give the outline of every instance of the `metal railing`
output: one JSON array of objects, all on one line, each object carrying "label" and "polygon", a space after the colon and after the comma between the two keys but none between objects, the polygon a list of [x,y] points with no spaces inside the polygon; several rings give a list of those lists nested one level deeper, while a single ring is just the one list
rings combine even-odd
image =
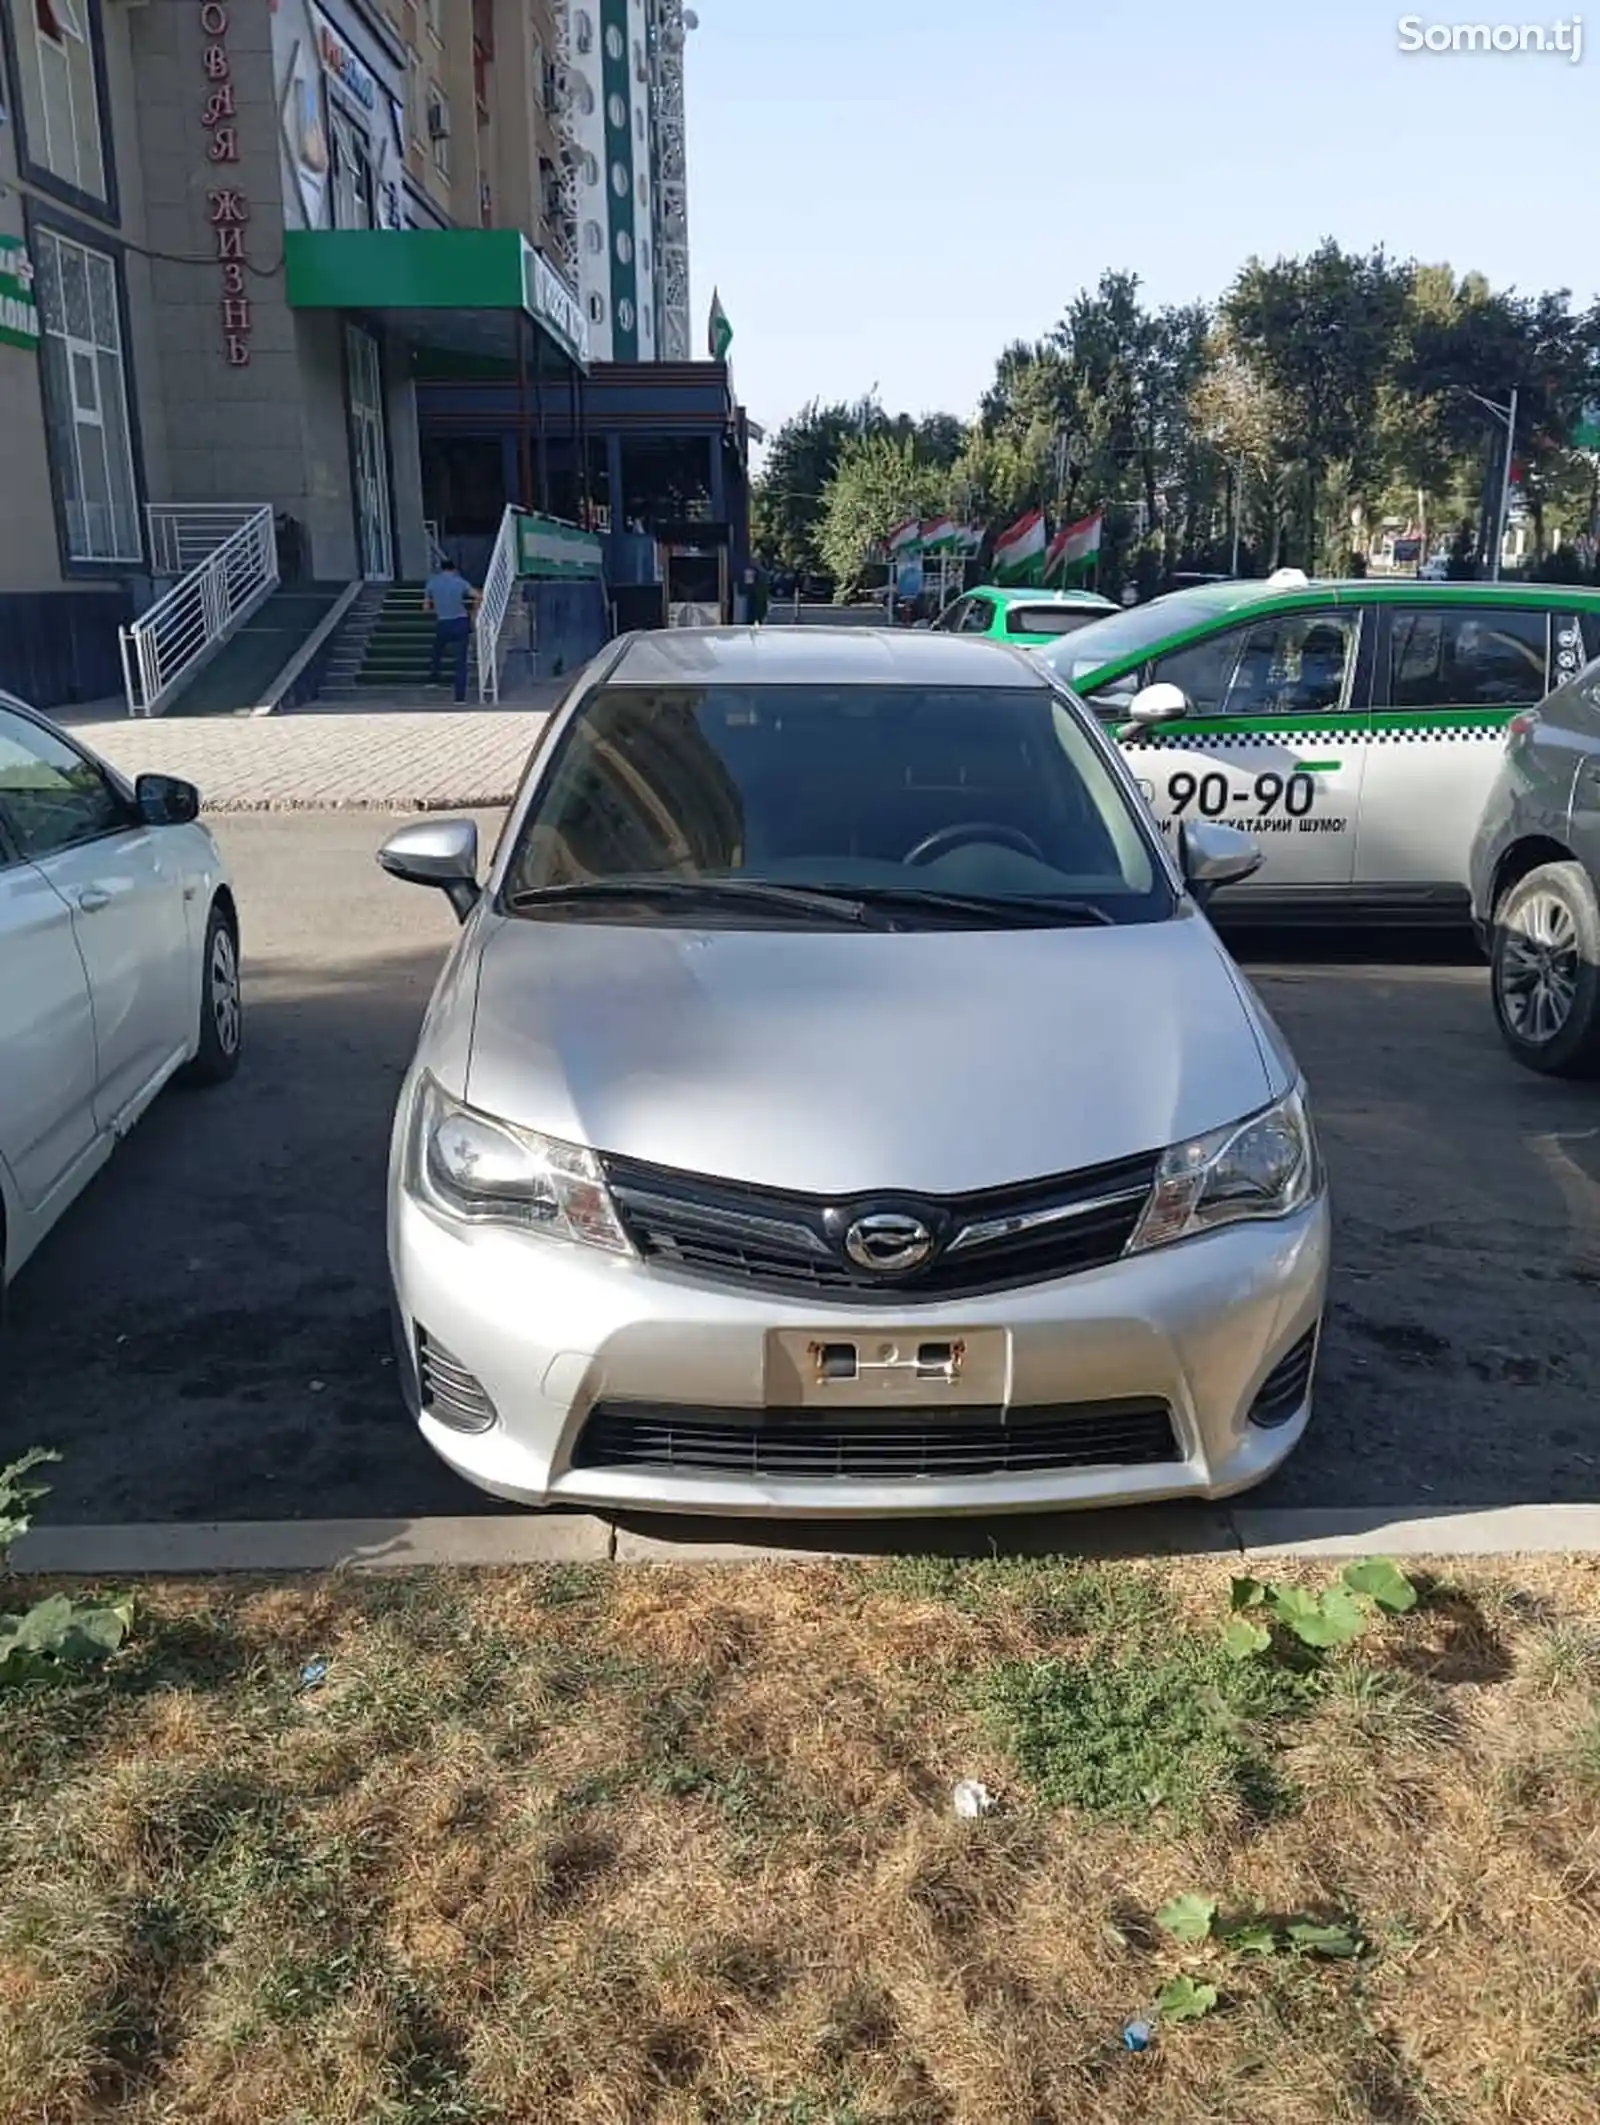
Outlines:
[{"label": "metal railing", "polygon": [[[130,717],[159,715],[177,688],[278,583],[279,573],[273,512],[270,505],[219,507],[213,510],[172,509],[163,513],[171,520],[169,553],[175,561],[201,537],[201,518],[210,517],[218,540],[184,571],[172,589],[121,632],[122,661]],[[157,510],[151,509],[151,534],[155,542]]]},{"label": "metal railing", "polygon": [[259,512],[260,504],[150,504],[146,509],[152,574],[164,578],[180,578],[196,568]]},{"label": "metal railing", "polygon": [[482,702],[499,704],[499,641],[518,575],[517,522],[524,512],[514,505],[507,505],[486,571],[475,614],[479,697]]},{"label": "metal railing", "polygon": [[427,542],[430,573],[438,570],[443,564],[447,557],[441,541],[439,520],[425,519],[423,526]]}]

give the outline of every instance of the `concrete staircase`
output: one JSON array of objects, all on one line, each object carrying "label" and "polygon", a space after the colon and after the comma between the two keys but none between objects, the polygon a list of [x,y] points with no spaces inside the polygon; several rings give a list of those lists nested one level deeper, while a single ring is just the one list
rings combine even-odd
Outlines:
[{"label": "concrete staircase", "polygon": [[[358,701],[369,696],[410,697],[427,691],[434,630],[434,617],[424,609],[422,584],[371,584],[362,591],[348,612],[335,641],[321,690],[322,699]],[[477,698],[476,643],[469,637],[468,698]]]}]

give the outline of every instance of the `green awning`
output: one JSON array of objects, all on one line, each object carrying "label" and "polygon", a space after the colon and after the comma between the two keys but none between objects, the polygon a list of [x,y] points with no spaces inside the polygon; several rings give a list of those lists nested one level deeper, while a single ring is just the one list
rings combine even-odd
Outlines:
[{"label": "green awning", "polygon": [[286,290],[289,307],[375,313],[414,344],[465,354],[515,355],[517,320],[527,316],[579,369],[588,370],[587,335],[580,304],[549,264],[517,230],[298,230],[285,233]]}]

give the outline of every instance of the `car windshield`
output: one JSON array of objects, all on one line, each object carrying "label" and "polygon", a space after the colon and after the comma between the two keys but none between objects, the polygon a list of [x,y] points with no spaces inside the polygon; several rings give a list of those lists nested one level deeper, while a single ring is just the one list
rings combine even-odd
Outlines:
[{"label": "car windshield", "polygon": [[1221,617],[1226,610],[1212,586],[1171,593],[1148,604],[1104,615],[1077,631],[1065,645],[1040,651],[1042,658],[1062,680],[1072,685],[1100,669],[1151,650],[1172,637]]},{"label": "car windshield", "polygon": [[512,914],[685,925],[820,927],[853,921],[863,928],[1160,921],[1173,912],[1176,898],[1149,831],[1080,711],[1045,686],[936,690],[910,685],[605,687],[578,706],[541,778],[503,873],[501,905]]}]

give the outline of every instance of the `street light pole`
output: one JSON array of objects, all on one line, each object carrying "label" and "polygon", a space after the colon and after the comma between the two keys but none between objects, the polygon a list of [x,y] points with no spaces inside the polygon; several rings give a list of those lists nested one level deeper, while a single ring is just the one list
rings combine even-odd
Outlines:
[{"label": "street light pole", "polygon": [[1499,582],[1501,575],[1501,559],[1507,522],[1519,394],[1519,387],[1511,387],[1508,405],[1503,405],[1466,388],[1465,394],[1496,417],[1505,429],[1505,452],[1493,533],[1490,574],[1490,580]]}]

